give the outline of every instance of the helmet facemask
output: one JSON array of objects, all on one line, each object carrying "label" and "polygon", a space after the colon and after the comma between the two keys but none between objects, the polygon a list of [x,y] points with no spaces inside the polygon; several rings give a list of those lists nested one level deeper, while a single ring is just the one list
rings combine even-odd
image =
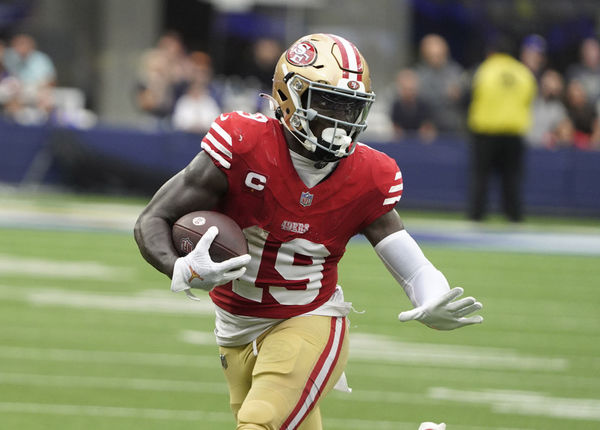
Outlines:
[{"label": "helmet facemask", "polygon": [[300,38],[281,55],[274,72],[272,98],[276,106],[275,112],[277,117],[288,131],[309,151],[315,155],[310,158],[326,162],[338,160],[353,153],[358,135],[367,128],[366,118],[376,95],[371,89],[371,81],[368,65],[354,44],[343,38],[333,34],[315,33]]},{"label": "helmet facemask", "polygon": [[295,110],[289,121],[292,132],[308,151],[323,154],[319,158],[325,161],[333,161],[347,156],[353,153],[358,135],[367,128],[366,120],[371,105],[375,98],[375,94],[346,89],[312,81],[296,74],[288,80],[287,85]]}]

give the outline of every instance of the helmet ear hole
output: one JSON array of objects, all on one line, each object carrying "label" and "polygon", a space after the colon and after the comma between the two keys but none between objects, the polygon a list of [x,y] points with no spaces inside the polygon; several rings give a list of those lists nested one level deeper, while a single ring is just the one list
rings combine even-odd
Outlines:
[{"label": "helmet ear hole", "polygon": [[277,89],[277,91],[279,95],[279,96],[283,102],[287,101],[288,98],[283,91],[279,89],[278,91]]}]

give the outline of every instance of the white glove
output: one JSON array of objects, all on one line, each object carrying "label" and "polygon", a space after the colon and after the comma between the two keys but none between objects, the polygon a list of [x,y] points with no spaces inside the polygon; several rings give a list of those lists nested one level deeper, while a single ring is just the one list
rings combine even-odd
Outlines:
[{"label": "white glove", "polygon": [[398,319],[402,322],[406,322],[412,320],[417,320],[430,327],[440,330],[450,330],[467,325],[481,323],[484,318],[478,315],[469,317],[464,317],[481,309],[483,305],[472,297],[469,297],[452,302],[463,294],[464,290],[457,286],[441,296],[411,310],[403,312],[398,315]]},{"label": "white glove", "polygon": [[198,242],[195,248],[188,255],[178,258],[175,262],[171,285],[171,291],[176,292],[197,288],[209,291],[216,286],[225,284],[242,276],[246,270],[244,266],[248,264],[251,258],[250,255],[246,254],[229,259],[222,262],[213,262],[209,254],[209,248],[218,233],[218,228],[212,225]]},{"label": "white glove", "polygon": [[440,423],[439,425],[431,422],[425,422],[420,425],[420,426],[418,430],[446,430],[446,424],[444,423]]}]

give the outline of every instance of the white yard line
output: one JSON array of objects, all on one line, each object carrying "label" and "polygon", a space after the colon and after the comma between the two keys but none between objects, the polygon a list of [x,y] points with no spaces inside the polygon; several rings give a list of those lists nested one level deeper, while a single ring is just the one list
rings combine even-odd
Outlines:
[{"label": "white yard line", "polygon": [[18,257],[0,254],[0,275],[22,275],[28,277],[36,277],[70,279],[94,279],[110,281],[124,281],[132,279],[134,275],[133,269],[110,266],[92,261],[79,261],[81,262],[51,260],[47,259]]},{"label": "white yard line", "polygon": [[167,290],[158,295],[147,295],[143,292],[134,296],[128,295],[115,295],[69,291],[63,291],[54,289],[33,291],[28,294],[27,300],[34,305],[56,306],[114,311],[142,312],[199,315],[214,315],[214,306],[208,297],[200,301],[192,301],[182,294],[174,294]]},{"label": "white yard line", "polygon": [[[173,380],[145,378],[111,377],[60,375],[53,375],[0,372],[0,384],[21,385],[44,387],[74,387],[128,389],[132,390],[149,391],[190,392],[228,395],[228,390],[225,382],[205,382],[199,381],[199,375],[191,375],[189,380]],[[219,365],[216,356],[213,360],[215,367]]]},{"label": "white yard line", "polygon": [[233,418],[231,414],[225,413],[203,411],[156,409],[122,407],[91,405],[57,404],[13,402],[0,402],[0,411],[4,412],[52,415],[87,416],[119,418],[136,418],[160,420],[181,421],[233,422]]},{"label": "white yard line", "polygon": [[[58,404],[42,403],[8,402],[0,402],[0,412],[9,413],[20,413],[48,415],[122,418],[131,418],[176,421],[191,421],[221,423],[234,422],[232,415],[228,413],[197,410],[181,410],[137,408],[94,405]],[[352,419],[346,418],[324,417],[325,428],[365,430],[415,430],[419,423],[411,422]],[[528,429],[487,426],[476,426],[458,424],[454,426],[463,430],[526,430]]]},{"label": "white yard line", "polygon": [[434,387],[429,390],[429,398],[436,400],[442,400],[465,404],[478,404],[489,405],[495,413],[539,416],[581,420],[600,421],[600,399],[574,398],[555,397],[536,392],[500,390],[482,390],[478,391],[460,390],[442,387]]},{"label": "white yard line", "polygon": [[[482,369],[492,369],[560,372],[568,368],[568,360],[563,358],[555,358],[539,357],[521,354],[511,349],[454,345],[416,343],[402,342],[388,336],[354,332],[350,334],[350,361],[364,361],[376,363],[398,363],[422,366]],[[206,345],[213,340],[200,331],[185,330],[182,334],[182,339],[186,342],[196,344]]]},{"label": "white yard line", "polygon": [[0,358],[7,359],[38,361],[77,362],[77,363],[128,364],[143,366],[156,366],[197,368],[198,367],[217,368],[221,365],[215,348],[215,357],[192,354],[177,354],[142,352],[133,352],[53,348],[20,347],[14,346],[0,346]]},{"label": "white yard line", "polygon": [[0,298],[24,301],[37,306],[50,306],[111,311],[123,311],[167,314],[209,316],[214,316],[214,305],[207,295],[200,300],[190,301],[183,293],[177,294],[170,292],[166,286],[164,290],[146,290],[133,295],[129,294],[113,294],[67,290],[52,288],[37,288],[29,289],[0,284]]},{"label": "white yard line", "polygon": [[433,344],[401,342],[389,336],[361,333],[350,333],[351,345],[350,360],[417,364],[426,366],[486,369],[525,370],[534,371],[562,371],[568,369],[568,360],[564,358],[550,358],[525,355],[511,349],[455,345]]}]

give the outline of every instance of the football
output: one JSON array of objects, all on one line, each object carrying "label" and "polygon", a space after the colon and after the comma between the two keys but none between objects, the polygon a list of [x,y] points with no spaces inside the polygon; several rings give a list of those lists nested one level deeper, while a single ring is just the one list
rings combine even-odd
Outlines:
[{"label": "football", "polygon": [[172,236],[174,245],[179,255],[183,256],[192,251],[200,239],[211,226],[216,226],[220,230],[209,249],[209,253],[213,261],[220,262],[230,258],[245,254],[249,251],[246,239],[241,229],[233,219],[221,213],[213,211],[197,211],[185,215],[178,219],[174,224],[172,228]]}]

